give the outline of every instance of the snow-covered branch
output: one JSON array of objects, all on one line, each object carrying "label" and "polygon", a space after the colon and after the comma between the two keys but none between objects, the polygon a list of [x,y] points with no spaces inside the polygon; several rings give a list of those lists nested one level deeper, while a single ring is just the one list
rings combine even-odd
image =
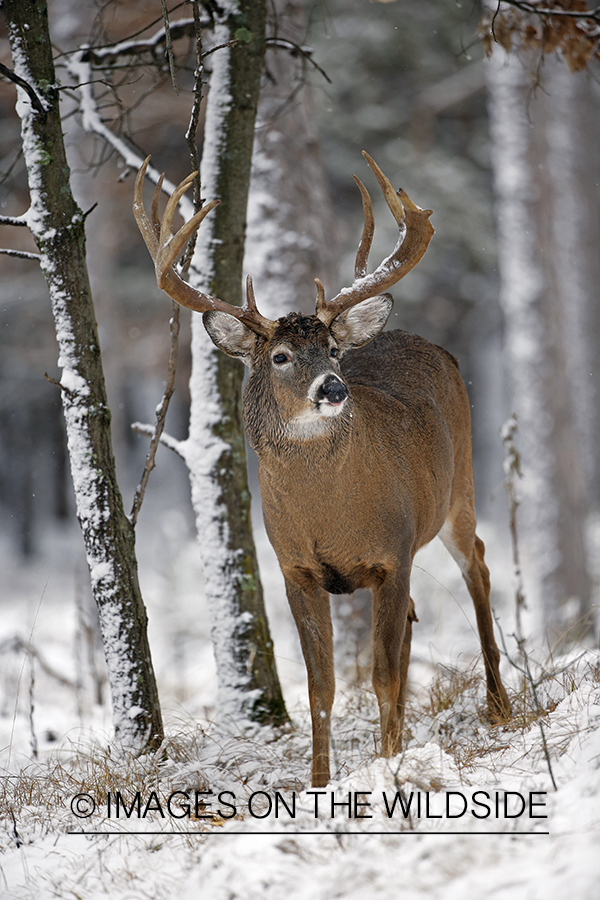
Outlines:
[{"label": "snow-covered branch", "polygon": [[[129,146],[126,141],[114,134],[104,123],[99,113],[93,91],[93,73],[90,63],[84,58],[87,51],[83,48],[68,61],[68,69],[70,74],[77,79],[80,99],[80,109],[84,131],[98,135],[119,154],[127,166],[136,172],[142,164],[144,158]],[[179,210],[186,221],[193,215],[193,206],[188,198],[184,197],[179,202]],[[146,173],[152,183],[157,184],[160,178],[160,174],[157,169],[149,166]],[[169,195],[174,191],[175,185],[165,178],[163,182],[163,191]]]},{"label": "snow-covered branch", "polygon": [[[543,5],[539,5],[535,2],[526,2],[526,0],[500,0],[506,5],[511,6],[525,13],[537,15],[541,17],[555,16],[576,19],[594,21],[600,23],[600,6],[590,10],[566,9],[559,6],[553,6],[552,3]],[[502,4],[498,1],[498,8]]]},{"label": "snow-covered branch", "polygon": [[27,213],[26,213],[18,217],[0,216],[0,225],[11,225],[17,227],[28,227],[29,223],[28,224]]},{"label": "snow-covered branch", "polygon": [[41,255],[33,252],[24,251],[9,249],[0,248],[0,254],[14,257],[28,259],[40,262],[41,258]]},{"label": "snow-covered branch", "polygon": [[[84,61],[100,66],[108,64],[113,65],[120,60],[129,57],[137,58],[147,53],[156,58],[162,55],[164,63],[164,56],[166,45],[166,34],[164,26],[158,30],[152,37],[144,40],[131,39],[112,45],[104,47],[91,47],[83,48]],[[194,18],[186,18],[170,24],[170,32],[171,40],[177,40],[186,37],[194,37],[195,33]],[[209,26],[211,21],[207,18],[202,18],[201,23],[203,28]]]},{"label": "snow-covered branch", "polygon": [[[159,443],[171,450],[185,460],[186,459],[185,448],[186,442],[177,440],[170,435],[163,432],[160,436]],[[137,433],[153,438],[155,434],[155,426],[138,422],[133,422],[130,428]]]}]

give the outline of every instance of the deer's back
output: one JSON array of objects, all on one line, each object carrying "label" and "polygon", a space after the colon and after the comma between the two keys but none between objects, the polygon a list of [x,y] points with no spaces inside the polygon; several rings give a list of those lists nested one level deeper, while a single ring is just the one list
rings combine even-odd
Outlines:
[{"label": "deer's back", "polygon": [[395,398],[410,409],[424,401],[433,401],[443,413],[459,400],[464,400],[466,392],[458,368],[458,362],[452,355],[442,348],[417,335],[400,330],[382,333],[366,346],[348,352],[342,362],[342,370],[350,385],[359,384],[378,390]]}]

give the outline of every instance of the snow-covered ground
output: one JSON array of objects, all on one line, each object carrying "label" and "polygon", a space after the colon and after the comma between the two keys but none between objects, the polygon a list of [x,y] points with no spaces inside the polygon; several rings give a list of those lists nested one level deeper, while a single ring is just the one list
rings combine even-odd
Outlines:
[{"label": "snow-covered ground", "polygon": [[[503,673],[511,689],[515,718],[510,726],[490,728],[484,721],[485,698],[470,601],[455,566],[437,541],[417,559],[413,589],[419,620],[414,637],[408,738],[403,755],[388,761],[375,756],[378,722],[370,684],[354,684],[350,652],[340,673],[333,725],[335,781],[317,794],[309,786],[310,732],[303,665],[276,564],[262,533],[259,537],[261,561],[281,680],[295,727],[278,736],[268,729],[241,732],[235,722],[214,722],[215,676],[197,552],[184,518],[175,509],[140,524],[141,581],[151,620],[150,638],[168,736],[164,756],[132,760],[110,748],[110,713],[93,698],[101,679],[94,671],[96,655],[86,635],[86,573],[76,534],[68,532],[47,537],[43,554],[24,566],[6,545],[1,545],[3,611],[0,634],[0,747],[3,772],[0,897],[159,898],[201,893],[212,898],[432,898],[506,898],[512,900],[597,900],[600,871],[600,656],[595,652],[550,660],[538,649],[531,647],[533,671],[555,673],[539,687],[547,755],[529,692],[521,693],[518,673],[505,661]],[[507,636],[513,628],[507,561],[496,550],[497,538],[484,530],[495,589],[493,601]]]}]

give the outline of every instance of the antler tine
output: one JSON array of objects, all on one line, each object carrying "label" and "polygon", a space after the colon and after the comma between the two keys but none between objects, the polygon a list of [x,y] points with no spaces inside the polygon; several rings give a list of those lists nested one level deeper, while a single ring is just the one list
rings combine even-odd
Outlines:
[{"label": "antler tine", "polygon": [[317,317],[322,318],[320,313],[326,313],[327,309],[327,302],[325,296],[325,290],[323,285],[319,278],[314,279],[317,288],[316,311]]},{"label": "antler tine", "polygon": [[143,201],[143,184],[150,158],[149,156],[141,166],[136,178],[133,209],[135,218],[155,265],[157,283],[170,297],[181,305],[198,312],[217,311],[225,312],[241,321],[257,334],[268,336],[275,330],[276,323],[264,317],[258,312],[251,284],[248,305],[244,308],[233,305],[195,289],[181,278],[173,268],[174,261],[207,214],[221,202],[214,200],[206,204],[173,235],[172,230],[173,217],[179,201],[192,182],[197,172],[190,175],[179,184],[168,200],[162,219],[158,215],[159,198],[164,175],[159,181],[154,192],[151,209],[151,221],[147,216]]},{"label": "antler tine", "polygon": [[373,238],[375,225],[372,205],[369,193],[365,186],[357,176],[352,176],[360,190],[363,204],[364,222],[363,230],[356,256],[355,265],[355,278],[364,277],[367,273],[367,264]]},{"label": "antler tine", "polygon": [[252,276],[248,273],[246,280],[246,288],[247,308],[253,311],[258,312],[256,304],[255,296],[253,286]]},{"label": "antler tine", "polygon": [[[403,203],[399,198],[391,183],[379,167],[366,151],[361,152],[376,178],[378,182],[388,206],[397,223],[401,226],[405,220]],[[415,209],[418,207],[412,204]]]},{"label": "antler tine", "polygon": [[399,236],[393,252],[370,274],[366,274],[366,264],[372,238],[368,217],[371,204],[369,194],[359,180],[355,179],[361,191],[365,216],[365,224],[356,259],[354,283],[350,287],[344,288],[331,301],[319,300],[316,315],[328,326],[338,314],[364,300],[385,292],[404,276],[420,261],[434,233],[433,227],[429,221],[432,210],[421,210],[403,190],[396,192],[388,179],[368,154],[363,151],[364,156],[378,181],[387,204],[399,227]]},{"label": "antler tine", "polygon": [[161,245],[165,245],[171,238],[172,234],[173,218],[179,202],[181,198],[192,184],[194,179],[198,173],[196,171],[187,176],[176,188],[170,196],[165,207],[160,225],[160,241]]},{"label": "antler tine", "polygon": [[253,330],[257,331],[267,337],[274,333],[277,323],[264,317],[258,310],[254,292],[252,276],[247,274],[246,283],[246,306],[242,309],[240,319]]},{"label": "antler tine", "polygon": [[151,219],[152,225],[156,234],[157,240],[160,238],[160,218],[158,214],[158,210],[159,200],[162,192],[162,188],[164,180],[164,173],[162,173],[159,178],[154,190],[151,207]]},{"label": "antler tine", "polygon": [[[150,159],[149,155],[143,163],[138,172],[135,181],[133,211],[137,224],[152,258],[154,258],[158,249],[158,241],[159,233],[151,224],[146,213],[143,200],[143,184]],[[152,214],[154,220],[155,209],[153,201]]]},{"label": "antler tine", "polygon": [[[159,286],[163,289],[162,278],[175,262],[181,251],[203,220],[221,201],[213,200],[206,204],[187,222],[173,235],[171,226],[174,208],[170,210],[170,222],[167,222],[167,210],[165,210],[161,224],[160,245],[155,262],[157,270],[157,279]],[[168,200],[170,204],[175,194]],[[181,198],[179,194],[177,201]]]}]

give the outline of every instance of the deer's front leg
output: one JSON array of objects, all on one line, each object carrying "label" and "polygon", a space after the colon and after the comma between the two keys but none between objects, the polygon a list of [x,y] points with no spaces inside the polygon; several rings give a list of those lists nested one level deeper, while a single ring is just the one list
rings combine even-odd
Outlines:
[{"label": "deer's front leg", "polygon": [[312,786],[317,787],[325,786],[330,778],[330,768],[329,757],[331,712],[335,689],[333,649],[333,636],[329,596],[325,591],[315,586],[312,590],[302,590],[286,578],[286,589],[289,602],[299,634],[301,646],[307,670],[309,698],[312,722],[313,746],[312,773]]},{"label": "deer's front leg", "polygon": [[401,737],[400,730],[403,724],[404,702],[410,645],[404,646],[410,604],[409,587],[410,569],[393,575],[389,575],[383,584],[373,591],[373,660],[372,681],[379,705],[381,729],[381,754],[386,757],[394,756],[400,751]]}]

